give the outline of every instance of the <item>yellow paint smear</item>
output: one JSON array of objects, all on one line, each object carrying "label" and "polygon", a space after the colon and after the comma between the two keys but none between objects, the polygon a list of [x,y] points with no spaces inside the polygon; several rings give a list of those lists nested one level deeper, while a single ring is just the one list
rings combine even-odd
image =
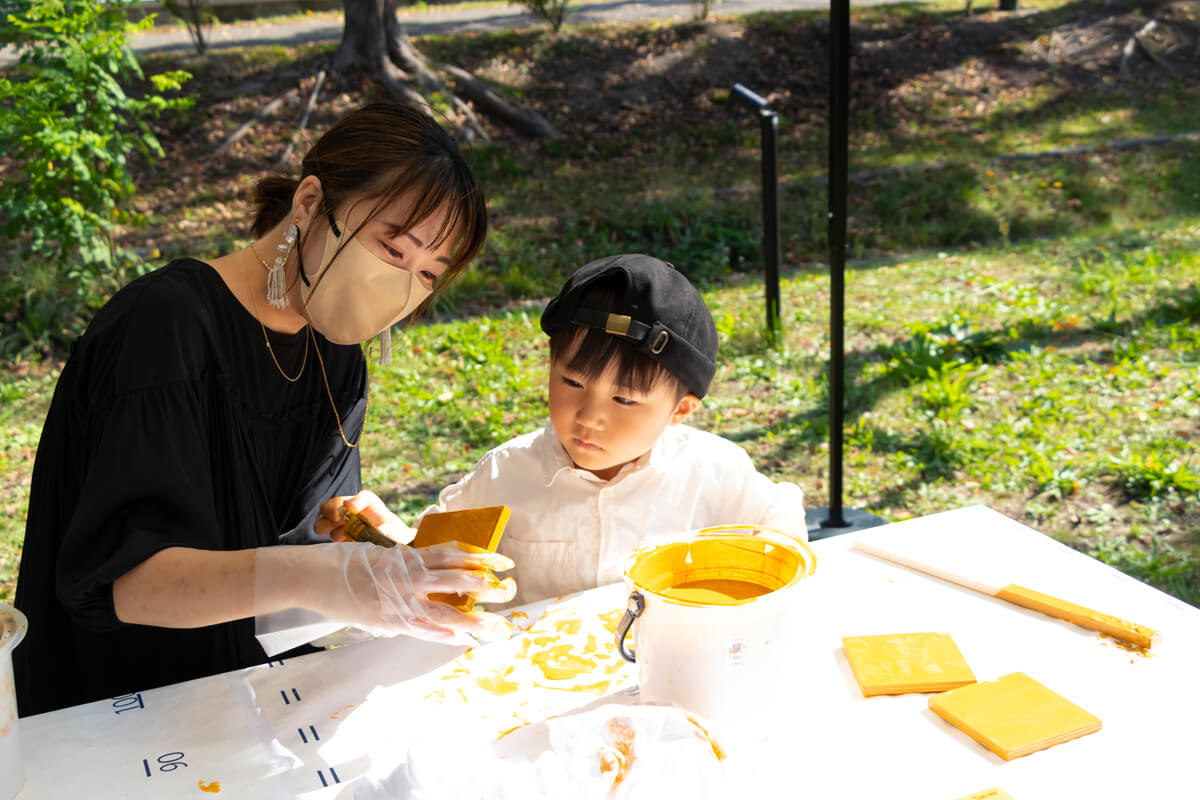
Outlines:
[{"label": "yellow paint smear", "polygon": [[997,787],[992,787],[987,789],[981,790],[957,799],[959,800],[1015,800],[1012,796],[1003,790]]},{"label": "yellow paint smear", "polygon": [[505,680],[514,671],[514,667],[509,666],[503,673],[497,672],[476,678],[476,682],[479,687],[495,695],[505,695],[513,693],[519,688],[519,684],[513,681]]},{"label": "yellow paint smear", "polygon": [[617,610],[599,615],[604,627],[611,633],[615,634],[618,624],[624,613],[624,609],[617,609]]},{"label": "yellow paint smear", "polygon": [[589,672],[597,666],[596,662],[573,653],[571,645],[564,643],[533,654],[529,659],[540,669],[548,680],[566,680],[574,678],[581,674]]},{"label": "yellow paint smear", "polygon": [[514,619],[520,618],[524,619],[528,618],[528,614],[524,612],[520,611],[514,611],[509,614],[509,616]]},{"label": "yellow paint smear", "polygon": [[944,633],[904,633],[881,635],[846,637],[842,638],[844,653],[865,698],[880,695],[944,691],[975,682],[975,677],[951,637]]},{"label": "yellow paint smear", "polygon": [[569,635],[577,634],[581,630],[582,620],[579,618],[568,618],[570,619],[559,620],[554,623],[554,627],[559,633]]},{"label": "yellow paint smear", "polygon": [[338,719],[339,715],[344,711],[355,707],[351,704],[343,707],[343,708],[331,714],[330,715],[330,719]]},{"label": "yellow paint smear", "polygon": [[602,681],[594,684],[578,685],[560,685],[556,686],[545,684],[535,682],[533,685],[537,688],[549,690],[584,693],[600,696],[608,693],[612,684],[611,681]]},{"label": "yellow paint smear", "polygon": [[687,719],[698,729],[700,733],[709,743],[718,762],[722,762],[726,759],[726,754],[724,750],[708,731],[692,714],[685,712]]},{"label": "yellow paint smear", "polygon": [[1024,674],[1018,672],[1005,675],[996,681],[978,683],[930,696],[929,708],[1007,761],[1098,731],[1101,727],[1101,720]]},{"label": "yellow paint smear", "polygon": [[[1111,636],[1107,634],[1102,634],[1100,638],[1103,645],[1109,645],[1134,654],[1142,658],[1152,658],[1156,655],[1148,648],[1140,646],[1128,641]],[[1131,659],[1130,663],[1136,663]]]},{"label": "yellow paint smear", "polygon": [[599,768],[602,775],[615,771],[609,794],[613,797],[636,760],[636,754],[634,748],[635,730],[617,719],[609,719],[606,726],[611,740],[608,747],[601,751]]},{"label": "yellow paint smear", "polygon": [[996,592],[995,596],[1023,607],[1071,622],[1082,627],[1118,638],[1144,648],[1149,648],[1160,635],[1157,630],[1116,617],[1014,584],[1010,584]]},{"label": "yellow paint smear", "polygon": [[496,742],[502,739],[515,731],[524,727],[529,723],[522,723],[505,730],[499,733],[496,738]]},{"label": "yellow paint smear", "polygon": [[199,790],[203,792],[216,794],[221,792],[221,785],[219,781],[208,782],[198,781]]}]

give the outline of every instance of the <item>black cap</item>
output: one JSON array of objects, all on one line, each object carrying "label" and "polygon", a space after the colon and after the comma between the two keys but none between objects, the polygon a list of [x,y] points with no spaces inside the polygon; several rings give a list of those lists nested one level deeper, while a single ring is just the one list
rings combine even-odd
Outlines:
[{"label": "black cap", "polygon": [[[575,324],[598,328],[625,339],[680,380],[697,398],[705,395],[715,374],[718,345],[717,332],[710,312],[700,295],[683,274],[668,263],[644,254],[620,254],[590,262],[573,273],[557,297],[550,302],[541,318],[541,328],[548,334]],[[611,309],[588,308],[582,305],[585,294],[598,283],[613,288],[616,296]]]}]

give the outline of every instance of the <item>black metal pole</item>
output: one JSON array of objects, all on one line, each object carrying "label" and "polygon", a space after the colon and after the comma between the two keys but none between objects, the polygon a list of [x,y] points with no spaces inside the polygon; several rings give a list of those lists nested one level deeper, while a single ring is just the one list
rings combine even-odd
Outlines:
[{"label": "black metal pole", "polygon": [[762,153],[763,232],[766,288],[765,293],[768,335],[773,343],[777,341],[781,330],[780,287],[779,282],[780,260],[780,218],[778,200],[777,160],[778,154],[777,138],[778,128],[778,117],[776,112],[763,108],[760,113]]},{"label": "black metal pole", "polygon": [[833,0],[831,7],[829,158],[829,208],[828,231],[830,250],[831,293],[830,344],[830,391],[829,516],[823,524],[828,527],[846,527],[842,512],[844,375],[844,280],[847,221],[849,53],[849,0]]},{"label": "black metal pole", "polygon": [[778,117],[776,112],[767,108],[767,100],[738,82],[733,88],[733,95],[758,111],[761,131],[761,164],[763,215],[763,244],[765,267],[764,273],[766,314],[766,325],[769,337],[775,342],[781,330],[781,309],[779,280],[780,264],[780,222],[777,169],[778,151],[777,137],[778,127]]}]

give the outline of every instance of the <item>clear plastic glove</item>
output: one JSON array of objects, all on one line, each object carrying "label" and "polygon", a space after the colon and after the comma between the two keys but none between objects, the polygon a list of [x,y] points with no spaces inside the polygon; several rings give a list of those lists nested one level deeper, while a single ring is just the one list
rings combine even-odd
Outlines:
[{"label": "clear plastic glove", "polygon": [[303,545],[258,548],[255,554],[255,614],[266,615],[288,608],[304,608],[318,613],[331,620],[360,627],[376,635],[390,636],[400,634],[451,644],[475,645],[475,640],[489,641],[509,637],[511,624],[500,616],[479,610],[465,613],[445,603],[429,599],[431,593],[465,593],[482,602],[507,602],[517,591],[513,578],[500,579],[492,572],[511,569],[514,563],[505,556],[458,543],[448,543],[418,550],[401,545],[391,548],[356,542]]}]

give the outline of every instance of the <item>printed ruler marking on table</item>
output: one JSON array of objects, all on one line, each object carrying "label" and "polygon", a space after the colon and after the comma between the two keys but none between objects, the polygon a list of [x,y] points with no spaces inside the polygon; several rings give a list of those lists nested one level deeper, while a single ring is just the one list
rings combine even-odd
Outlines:
[{"label": "printed ruler marking on table", "polygon": [[[320,741],[320,738],[314,725],[309,725],[308,729],[311,735],[312,741]],[[303,743],[308,745],[309,739],[306,735],[303,728],[298,728],[297,730]]]},{"label": "printed ruler marking on table", "polygon": [[[339,784],[341,781],[334,768],[330,766],[329,772],[334,784]],[[331,785],[327,780],[322,770],[318,770],[317,773],[323,787],[327,787]]]},{"label": "printed ruler marking on table", "polygon": [[[178,752],[171,752],[158,756],[155,760],[158,772],[172,772],[181,767],[185,768],[189,765],[181,759],[185,758],[185,753],[176,751]],[[153,773],[149,759],[142,759],[142,762],[146,778],[153,777]]]},{"label": "printed ruler marking on table", "polygon": [[143,709],[145,708],[143,699],[141,693],[137,693],[114,697],[112,705],[114,709],[114,714],[120,714],[125,711]]},{"label": "printed ruler marking on table", "polygon": [[[285,705],[290,705],[292,701],[288,699],[287,690],[280,690],[281,696]],[[291,692],[294,697],[296,702],[301,702],[302,698],[300,696],[296,688],[291,688]]]}]

